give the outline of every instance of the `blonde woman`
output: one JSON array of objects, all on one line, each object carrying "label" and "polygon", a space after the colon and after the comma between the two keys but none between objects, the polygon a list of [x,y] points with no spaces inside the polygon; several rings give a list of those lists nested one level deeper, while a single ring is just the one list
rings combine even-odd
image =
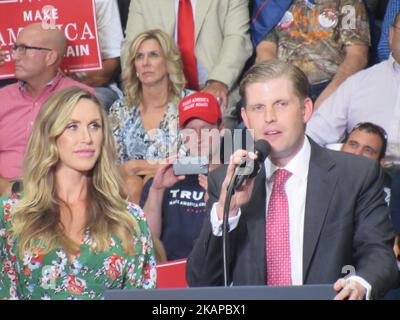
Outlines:
[{"label": "blonde woman", "polygon": [[178,136],[178,101],[191,92],[184,89],[186,83],[179,51],[171,37],[166,33],[160,30],[151,30],[139,34],[129,47],[129,55],[126,64],[123,69],[123,79],[125,98],[115,102],[110,110],[110,120],[112,125],[113,133],[117,146],[118,156],[121,172],[126,183],[132,201],[138,202],[140,198],[141,186],[144,181],[137,176],[153,175],[157,168],[157,162],[152,160],[165,159],[176,151]]},{"label": "blonde woman", "polygon": [[0,298],[43,299],[101,299],[105,290],[131,288],[153,288],[155,284],[155,262],[153,246],[143,212],[138,206],[126,202],[123,197],[122,183],[115,164],[115,152],[114,143],[103,107],[93,95],[81,89],[73,87],[52,95],[39,112],[25,155],[23,180],[25,188],[21,197],[17,194],[0,201]]}]

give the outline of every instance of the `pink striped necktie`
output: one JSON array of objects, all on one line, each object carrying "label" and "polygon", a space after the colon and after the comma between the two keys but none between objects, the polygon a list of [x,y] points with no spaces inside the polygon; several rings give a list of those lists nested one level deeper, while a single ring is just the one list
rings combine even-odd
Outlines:
[{"label": "pink striped necktie", "polygon": [[277,286],[291,285],[291,262],[290,247],[289,224],[289,209],[287,196],[285,190],[285,183],[292,174],[288,171],[284,169],[277,169],[274,174],[274,183],[268,206],[268,210],[266,220],[266,275],[266,285]]}]

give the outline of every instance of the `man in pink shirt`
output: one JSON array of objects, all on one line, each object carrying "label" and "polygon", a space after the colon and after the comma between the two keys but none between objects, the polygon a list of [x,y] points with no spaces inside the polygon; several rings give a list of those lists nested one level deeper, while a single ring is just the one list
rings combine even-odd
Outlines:
[{"label": "man in pink shirt", "polygon": [[41,23],[35,23],[27,26],[20,32],[12,49],[12,57],[15,61],[15,77],[19,82],[0,88],[0,195],[10,192],[13,181],[20,179],[22,174],[22,164],[24,151],[29,139],[34,121],[42,105],[51,94],[68,86],[78,86],[84,88],[93,93],[93,89],[83,84],[66,77],[59,72],[59,67],[66,50],[66,40],[63,32],[56,29],[44,29]]}]

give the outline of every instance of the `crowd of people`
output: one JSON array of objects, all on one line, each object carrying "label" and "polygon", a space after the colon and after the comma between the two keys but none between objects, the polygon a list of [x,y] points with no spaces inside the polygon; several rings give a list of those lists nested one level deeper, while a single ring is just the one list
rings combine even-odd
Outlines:
[{"label": "crowd of people", "polygon": [[[92,72],[65,73],[59,68],[68,47],[64,33],[56,28],[43,28],[42,23],[31,23],[20,31],[11,49],[11,57],[15,64],[15,83],[0,83],[0,258],[0,299],[102,299],[108,289],[157,288],[156,263],[187,258],[187,281],[189,286],[250,285],[278,286],[329,283],[337,293],[335,299],[361,299],[400,298],[400,136],[400,1],[328,0],[297,0],[277,2],[237,0],[198,1],[194,0],[130,0],[128,13],[120,10],[128,5],[115,0],[96,0],[96,18],[103,69]],[[222,224],[228,187],[243,164],[258,162],[252,147],[257,140],[267,141],[271,150],[258,172],[236,187],[229,207],[229,276],[223,275]],[[180,160],[198,161],[181,172],[177,168]],[[355,272],[347,276],[341,272],[345,266],[352,266]],[[6,61],[0,46],[0,68]]]}]

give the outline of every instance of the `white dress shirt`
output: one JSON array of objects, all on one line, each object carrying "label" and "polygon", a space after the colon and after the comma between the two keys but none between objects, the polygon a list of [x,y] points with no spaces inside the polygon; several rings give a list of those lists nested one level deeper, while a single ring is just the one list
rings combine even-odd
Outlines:
[{"label": "white dress shirt", "polygon": [[306,133],[315,141],[319,144],[323,145],[340,142],[344,136],[346,131],[350,132],[354,126],[360,122],[371,122],[384,128],[388,135],[388,145],[385,159],[388,165],[395,164],[400,164],[400,66],[391,55],[390,58],[365,70],[363,70],[350,77],[339,86],[336,91],[327,98],[316,111],[310,120],[307,124]]},{"label": "white dress shirt", "polygon": [[[306,137],[303,146],[297,154],[284,169],[288,170],[292,174],[285,184],[285,188],[288,199],[289,211],[290,237],[291,269],[292,285],[302,285],[303,279],[302,272],[303,274],[303,242],[304,222],[305,204],[307,185],[308,170],[311,151],[310,143]],[[268,158],[264,162],[266,177],[266,191],[267,195],[265,211],[267,213],[268,205],[274,182],[273,175],[275,171],[279,168],[272,164]],[[213,231],[214,235],[222,235],[222,221],[218,224],[214,224],[218,219],[215,209],[215,216],[212,212]],[[241,213],[239,208],[239,213],[235,218],[229,218],[230,230],[236,228]]]},{"label": "white dress shirt", "polygon": [[[284,168],[280,168],[276,166],[267,158],[264,163],[266,175],[266,191],[267,195],[265,211],[267,215],[267,210],[270,196],[272,192],[273,184],[273,174],[277,169],[285,169],[292,173],[285,185],[285,190],[288,198],[290,234],[291,269],[292,285],[303,285],[303,250],[304,228],[305,207],[309,166],[311,153],[311,147],[308,139],[305,135],[303,146],[295,156]],[[211,217],[212,231],[215,236],[222,236],[222,220],[218,219],[216,207],[217,203],[215,203],[210,213]],[[236,228],[242,211],[239,208],[238,215],[229,219],[230,230]],[[365,280],[357,276],[352,276],[352,279],[359,281],[367,290],[367,298],[369,298],[371,287]]]}]

